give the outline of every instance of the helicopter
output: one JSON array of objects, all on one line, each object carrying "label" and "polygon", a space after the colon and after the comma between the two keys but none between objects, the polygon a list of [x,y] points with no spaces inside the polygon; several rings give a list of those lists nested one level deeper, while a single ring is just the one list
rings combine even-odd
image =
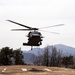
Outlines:
[{"label": "helicopter", "polygon": [[[42,32],[37,31],[41,29],[41,28],[35,28],[25,25],[19,23],[11,20],[6,20],[10,22],[18,25],[26,28],[27,29],[12,29],[12,31],[29,31],[28,36],[27,34],[28,40],[28,42],[27,43],[23,43],[23,46],[31,46],[31,51],[33,46],[38,46],[42,45],[43,38],[42,40],[43,37],[41,33]],[[63,24],[60,24],[51,26],[43,27],[42,26],[42,29],[45,28],[53,27],[65,25]],[[50,32],[50,33],[59,34],[59,33],[54,32]]]}]

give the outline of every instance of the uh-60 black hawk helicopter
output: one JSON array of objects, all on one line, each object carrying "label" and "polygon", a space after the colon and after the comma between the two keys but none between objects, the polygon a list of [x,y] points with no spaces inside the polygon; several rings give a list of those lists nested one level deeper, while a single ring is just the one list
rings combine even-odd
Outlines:
[{"label": "uh-60 black hawk helicopter", "polygon": [[[61,26],[65,24],[63,24],[55,25],[41,28],[35,28],[25,25],[21,24],[11,20],[6,20],[13,23],[14,23],[18,25],[26,28],[27,29],[12,29],[12,31],[30,31],[27,36],[28,38],[28,42],[27,43],[23,43],[24,46],[31,46],[31,50],[32,50],[32,46],[38,46],[42,45],[42,41],[44,41],[42,39],[43,37],[41,33],[37,31],[40,29],[52,27]],[[59,33],[53,32],[49,32],[52,33],[57,34]]]}]

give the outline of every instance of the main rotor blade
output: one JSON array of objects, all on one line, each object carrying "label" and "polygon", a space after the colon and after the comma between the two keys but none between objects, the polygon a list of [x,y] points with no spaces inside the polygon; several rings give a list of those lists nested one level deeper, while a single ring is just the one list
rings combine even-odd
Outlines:
[{"label": "main rotor blade", "polygon": [[61,34],[57,32],[52,32],[43,30],[39,30],[42,31],[55,34]]},{"label": "main rotor blade", "polygon": [[57,25],[49,26],[40,28],[38,29],[50,28],[51,27],[55,27],[65,25],[63,24],[59,24]]},{"label": "main rotor blade", "polygon": [[12,31],[28,31],[33,29],[12,29]]},{"label": "main rotor blade", "polygon": [[6,20],[8,21],[16,24],[20,26],[25,27],[31,29],[33,28],[19,23],[18,23],[11,20]]}]

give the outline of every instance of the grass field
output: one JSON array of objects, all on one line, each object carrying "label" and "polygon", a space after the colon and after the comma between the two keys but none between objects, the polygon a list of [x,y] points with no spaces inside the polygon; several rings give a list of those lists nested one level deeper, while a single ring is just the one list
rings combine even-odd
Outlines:
[{"label": "grass field", "polygon": [[72,69],[66,68],[68,69],[64,68],[53,67],[39,66],[29,66],[21,65],[23,66],[19,65],[17,66],[0,66],[0,75],[75,75],[75,70],[73,69]]}]

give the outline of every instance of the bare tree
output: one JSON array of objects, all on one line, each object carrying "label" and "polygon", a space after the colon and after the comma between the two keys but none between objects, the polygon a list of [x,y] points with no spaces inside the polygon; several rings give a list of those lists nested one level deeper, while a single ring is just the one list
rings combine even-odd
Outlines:
[{"label": "bare tree", "polygon": [[51,55],[51,59],[50,66],[57,66],[57,51],[56,47],[52,47],[51,53],[52,51]]},{"label": "bare tree", "polygon": [[36,65],[41,66],[43,62],[43,50],[41,53],[39,50],[38,54],[39,55],[35,57],[33,64]]},{"label": "bare tree", "polygon": [[60,67],[61,65],[62,55],[62,51],[60,49],[57,54],[57,67]]},{"label": "bare tree", "polygon": [[39,54],[36,58],[34,62],[36,66],[37,65],[50,66],[61,66],[61,57],[62,53],[59,49],[59,52],[56,47],[52,46],[46,46],[43,51],[41,55],[39,52]]},{"label": "bare tree", "polygon": [[48,46],[44,48],[43,59],[43,65],[48,66],[49,66],[50,62],[50,46]]}]

